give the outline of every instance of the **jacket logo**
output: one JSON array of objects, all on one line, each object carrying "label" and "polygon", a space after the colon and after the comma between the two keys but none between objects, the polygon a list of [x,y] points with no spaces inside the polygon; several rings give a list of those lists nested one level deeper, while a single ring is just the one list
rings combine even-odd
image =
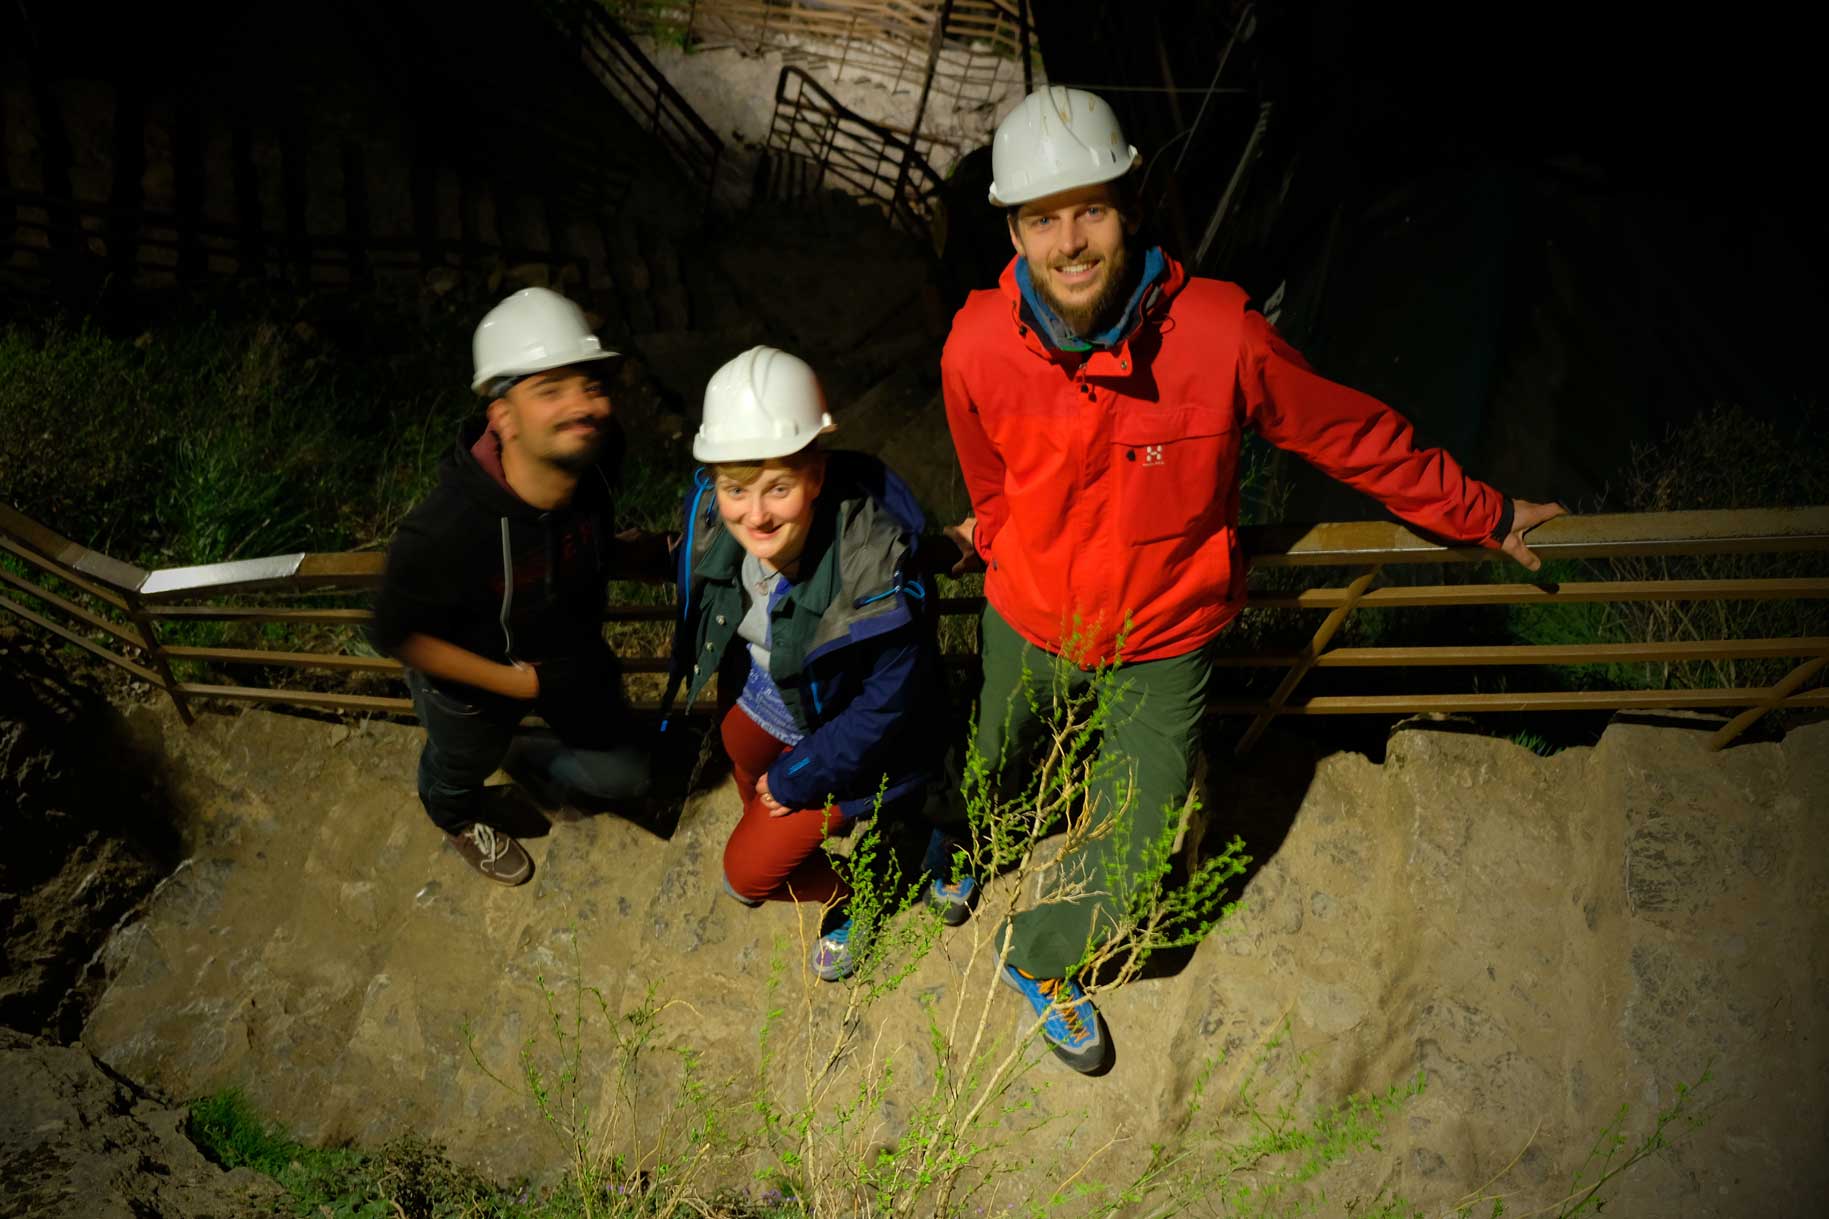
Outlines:
[{"label": "jacket logo", "polygon": [[1163,445],[1146,445],[1144,451],[1144,466],[1159,466],[1165,464]]}]

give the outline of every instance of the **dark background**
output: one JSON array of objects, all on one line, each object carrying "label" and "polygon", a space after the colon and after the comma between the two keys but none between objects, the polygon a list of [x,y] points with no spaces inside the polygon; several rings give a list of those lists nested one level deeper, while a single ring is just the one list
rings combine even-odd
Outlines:
[{"label": "dark background", "polygon": [[[1646,6],[1379,4],[1318,0],[1259,5],[1252,36],[1237,47],[1204,114],[1199,94],[1147,91],[1206,86],[1244,10],[1234,2],[1104,4],[1040,0],[1032,5],[1050,79],[1103,87],[1152,165],[1153,229],[1179,256],[1189,256],[1235,168],[1261,102],[1271,107],[1266,138],[1201,272],[1239,281],[1265,304],[1281,289],[1279,324],[1323,372],[1389,400],[1472,469],[1514,494],[1590,508],[1611,504],[1630,453],[1715,405],[1738,405],[1752,417],[1793,427],[1812,417],[1825,309],[1823,212],[1814,184],[1821,140],[1818,45],[1789,9],[1753,6],[1687,10]],[[529,125],[586,118],[589,107],[533,91],[548,71],[536,12],[513,5],[333,4],[306,17],[290,6],[209,4],[95,10],[19,0],[0,7],[0,44],[40,82],[75,76],[134,82],[149,102],[297,118],[367,104],[385,94],[410,116],[424,164],[461,162],[508,177],[539,170],[514,161]],[[1306,475],[1290,508],[1300,516],[1364,516],[1378,510],[1351,492]]]},{"label": "dark background", "polygon": [[[1818,355],[1825,316],[1823,207],[1815,184],[1820,136],[1820,50],[1793,13],[1771,5],[1719,9],[1592,5],[1380,5],[1314,0],[1260,6],[1256,31],[1222,81],[1251,91],[1215,97],[1156,219],[1160,236],[1184,252],[1199,239],[1261,100],[1272,106],[1263,155],[1247,176],[1239,207],[1201,271],[1241,282],[1262,302],[1286,282],[1280,325],[1325,373],[1384,397],[1413,418],[1423,433],[1514,494],[1592,507],[1610,501],[1633,445],[1659,439],[1709,406],[1731,404],[1788,427],[1802,423],[1818,397]],[[1241,5],[1108,5],[1067,1],[1035,5],[1051,80],[1204,87]],[[1148,154],[1191,124],[1199,98],[1112,92],[1132,140]],[[1373,511],[1355,494],[1309,478],[1296,498],[1305,515],[1333,516]]]}]

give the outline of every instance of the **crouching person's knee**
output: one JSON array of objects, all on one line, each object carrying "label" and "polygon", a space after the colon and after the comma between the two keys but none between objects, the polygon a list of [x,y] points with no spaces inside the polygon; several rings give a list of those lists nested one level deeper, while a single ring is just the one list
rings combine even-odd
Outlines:
[{"label": "crouching person's knee", "polygon": [[583,750],[572,753],[567,762],[555,765],[554,772],[586,797],[609,801],[646,796],[652,787],[651,761],[644,752],[632,746],[623,746],[609,750]]},{"label": "crouching person's knee", "polygon": [[733,881],[728,862],[723,869],[723,887],[727,895],[746,907],[756,907],[761,905],[766,898],[767,893],[758,891],[759,887],[752,882],[740,883]]}]

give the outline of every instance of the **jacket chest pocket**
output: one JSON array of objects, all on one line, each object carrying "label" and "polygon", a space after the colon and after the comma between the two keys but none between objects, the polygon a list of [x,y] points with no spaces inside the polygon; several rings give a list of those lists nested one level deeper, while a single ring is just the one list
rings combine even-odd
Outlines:
[{"label": "jacket chest pocket", "polygon": [[1223,515],[1236,458],[1238,435],[1230,412],[1209,405],[1121,410],[1113,421],[1112,475],[1116,486],[1114,504],[1123,537],[1133,545],[1207,534],[1223,524]]}]

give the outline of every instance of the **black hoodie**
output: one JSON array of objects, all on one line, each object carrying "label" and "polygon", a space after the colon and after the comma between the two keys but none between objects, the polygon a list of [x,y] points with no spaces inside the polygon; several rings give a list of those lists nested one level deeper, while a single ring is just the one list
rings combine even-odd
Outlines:
[{"label": "black hoodie", "polygon": [[546,512],[527,504],[479,464],[471,450],[483,432],[480,421],[466,427],[442,465],[436,488],[407,515],[389,548],[385,574],[375,609],[374,642],[391,654],[410,633],[433,636],[502,664],[514,659],[533,662],[603,653],[602,623],[607,581],[624,566],[628,542],[615,536],[612,485],[621,446],[607,440],[603,459],[582,473],[570,504]]}]

